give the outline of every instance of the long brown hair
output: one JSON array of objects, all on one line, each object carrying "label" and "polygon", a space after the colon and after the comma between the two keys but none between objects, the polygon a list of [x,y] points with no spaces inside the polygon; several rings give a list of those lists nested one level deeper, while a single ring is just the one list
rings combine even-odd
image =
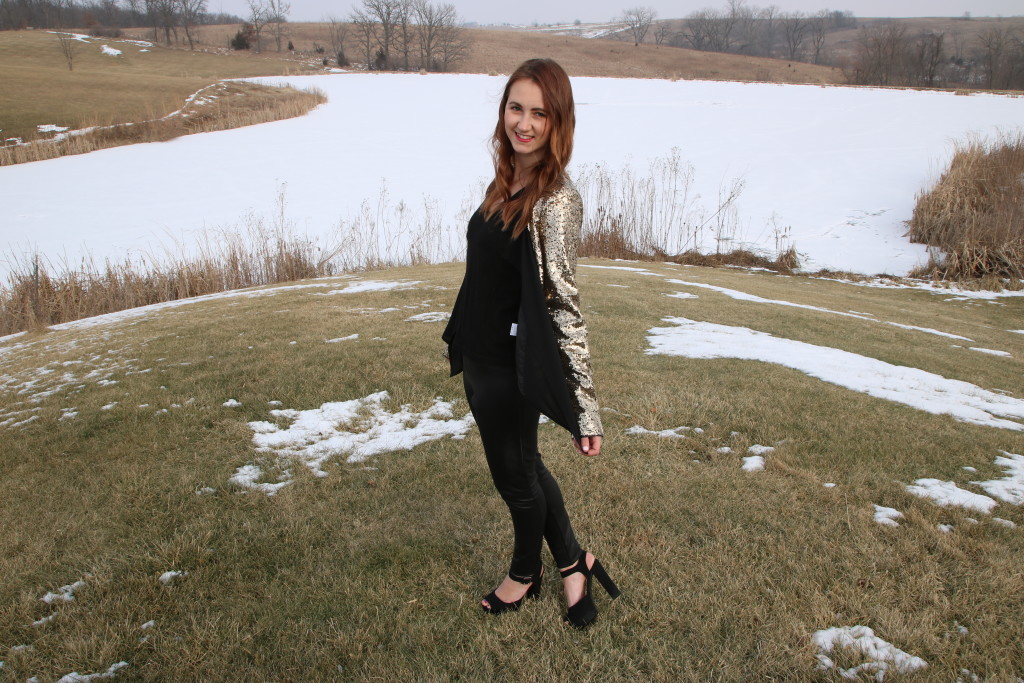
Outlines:
[{"label": "long brown hair", "polygon": [[[522,63],[511,75],[505,87],[498,111],[498,119],[492,141],[495,178],[488,187],[482,207],[484,215],[489,219],[500,210],[505,229],[512,229],[512,238],[517,238],[527,228],[535,204],[545,192],[558,184],[571,157],[575,123],[575,113],[572,89],[568,76],[559,64],[549,58],[534,58]],[[541,91],[550,132],[545,157],[535,166],[532,178],[515,199],[511,198],[511,189],[514,179],[514,150],[505,130],[504,115],[512,84],[521,79],[528,79],[537,85]]]}]

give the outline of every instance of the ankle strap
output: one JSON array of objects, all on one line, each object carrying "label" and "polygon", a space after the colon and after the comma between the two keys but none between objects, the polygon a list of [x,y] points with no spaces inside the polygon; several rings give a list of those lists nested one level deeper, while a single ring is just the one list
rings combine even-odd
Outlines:
[{"label": "ankle strap", "polygon": [[507,576],[514,581],[521,584],[526,585],[532,584],[536,578],[535,576],[524,577],[520,577],[515,575],[510,572]]}]

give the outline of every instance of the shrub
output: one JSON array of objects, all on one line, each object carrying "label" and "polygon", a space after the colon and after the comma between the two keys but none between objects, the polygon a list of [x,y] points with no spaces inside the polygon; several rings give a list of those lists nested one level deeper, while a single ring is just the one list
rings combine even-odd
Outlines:
[{"label": "shrub", "polygon": [[230,47],[235,50],[246,50],[250,49],[253,36],[253,29],[249,24],[245,24],[235,35],[230,42]]},{"label": "shrub", "polygon": [[912,241],[936,247],[927,267],[927,275],[952,279],[996,277],[1024,280],[1024,133],[1000,135],[992,143],[976,139],[963,143],[958,143],[949,167],[931,190],[919,195],[909,224],[909,235]]}]

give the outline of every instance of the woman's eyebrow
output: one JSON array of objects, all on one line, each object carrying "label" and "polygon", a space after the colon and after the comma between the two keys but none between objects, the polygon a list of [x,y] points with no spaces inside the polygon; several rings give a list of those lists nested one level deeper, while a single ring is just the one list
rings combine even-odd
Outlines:
[{"label": "woman's eyebrow", "polygon": [[[509,105],[514,105],[522,107],[520,108],[525,108],[522,104],[517,101],[509,99],[508,102]],[[545,111],[544,107],[533,107],[530,111],[541,111],[541,112]]]}]

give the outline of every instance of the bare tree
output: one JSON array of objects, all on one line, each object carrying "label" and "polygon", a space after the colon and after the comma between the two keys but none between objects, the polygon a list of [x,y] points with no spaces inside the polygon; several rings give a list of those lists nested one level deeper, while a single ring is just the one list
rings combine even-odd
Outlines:
[{"label": "bare tree", "polygon": [[656,24],[653,35],[655,40],[656,45],[660,46],[673,35],[673,33],[669,23],[664,21]]},{"label": "bare tree", "polygon": [[264,0],[264,6],[266,14],[267,25],[275,41],[276,47],[278,52],[283,51],[283,42],[288,32],[287,21],[287,17],[291,10],[290,2],[286,0]]},{"label": "bare tree", "polygon": [[440,24],[439,43],[440,63],[443,71],[449,71],[454,64],[464,59],[468,56],[471,45],[471,41],[463,29],[459,26],[457,14],[453,5],[448,4],[441,7],[447,8],[446,17]]},{"label": "bare tree", "polygon": [[889,85],[898,85],[904,76],[907,50],[906,24],[890,23],[862,28],[858,39],[857,50],[852,67],[852,72],[847,74],[847,79],[856,84]]},{"label": "bare tree", "polygon": [[[173,42],[177,42],[178,34],[177,30],[179,17],[179,6],[177,0],[147,0],[147,5],[149,12],[155,19],[154,32],[158,27],[163,30],[165,43],[170,46]],[[172,42],[172,33],[174,39]]]},{"label": "bare tree", "polygon": [[823,63],[825,43],[829,25],[829,21],[827,10],[823,10],[808,19],[809,25],[808,29],[811,47],[812,57],[812,62],[815,64]]},{"label": "bare tree", "polygon": [[394,48],[395,53],[401,57],[401,68],[407,72],[410,68],[410,57],[415,48],[415,28],[413,24],[412,9],[412,0],[399,0],[395,19]]},{"label": "bare tree", "polygon": [[348,24],[333,16],[328,17],[329,27],[329,33],[328,42],[331,47],[332,54],[336,57],[337,63],[339,67],[348,66],[348,60],[345,54],[345,42],[348,32]]},{"label": "bare tree", "polygon": [[782,14],[781,23],[787,58],[791,60],[796,60],[800,59],[809,28],[809,23],[806,16],[800,12]]},{"label": "bare tree", "polygon": [[635,46],[639,46],[643,41],[656,15],[656,11],[651,7],[634,7],[623,12],[622,21],[626,23],[629,30],[633,37]]},{"label": "bare tree", "polygon": [[745,5],[744,0],[729,0],[729,14],[733,22],[733,33],[735,44],[731,50],[741,54],[756,54],[758,50],[760,19],[756,11]]},{"label": "bare tree", "polygon": [[262,34],[266,26],[270,19],[269,14],[269,9],[264,2],[264,0],[247,0],[249,11],[247,22],[251,27],[256,40],[256,50],[259,54],[262,50]]},{"label": "bare tree", "polygon": [[77,39],[68,33],[58,31],[57,35],[61,52],[66,61],[69,71],[73,71],[73,65],[77,50]]},{"label": "bare tree", "polygon": [[67,15],[72,5],[72,0],[56,0],[43,9],[48,24],[58,29],[57,36],[61,52],[67,64],[69,71],[73,71],[73,65],[77,50],[77,38],[63,31]]},{"label": "bare tree", "polygon": [[977,37],[980,45],[979,59],[983,69],[986,87],[993,89],[1003,89],[1012,88],[1024,78],[1024,45],[1016,32],[1008,28],[993,27],[985,30]]},{"label": "bare tree", "polygon": [[378,25],[375,32],[378,48],[374,61],[374,66],[379,69],[390,68],[392,59],[391,53],[396,44],[398,26],[404,11],[405,0],[362,0],[363,12]]},{"label": "bare tree", "polygon": [[441,15],[442,11],[449,11],[454,13],[454,6],[450,5],[437,6],[426,0],[413,0],[411,10],[415,22],[420,63],[421,68],[431,71],[440,71],[440,38],[441,26],[444,20]]},{"label": "bare tree", "polygon": [[350,16],[350,22],[355,31],[358,43],[367,69],[372,69],[374,65],[374,51],[377,41],[377,23],[371,16],[359,9],[355,9]]},{"label": "bare tree", "polygon": [[752,53],[761,56],[774,56],[778,31],[780,11],[777,6],[772,5],[757,11],[757,19],[756,46]]},{"label": "bare tree", "polygon": [[934,87],[939,84],[942,65],[947,61],[944,46],[945,33],[941,32],[933,32],[931,33],[922,33],[915,38],[911,46],[910,57],[910,67],[913,84],[929,87]]},{"label": "bare tree", "polygon": [[178,0],[178,12],[189,45],[189,49],[194,49],[194,41],[192,30],[200,21],[205,14],[207,9],[207,0]]},{"label": "bare tree", "polygon": [[687,17],[684,37],[694,49],[707,51],[726,52],[732,51],[736,18],[731,14],[712,9],[703,9],[692,13]]}]

